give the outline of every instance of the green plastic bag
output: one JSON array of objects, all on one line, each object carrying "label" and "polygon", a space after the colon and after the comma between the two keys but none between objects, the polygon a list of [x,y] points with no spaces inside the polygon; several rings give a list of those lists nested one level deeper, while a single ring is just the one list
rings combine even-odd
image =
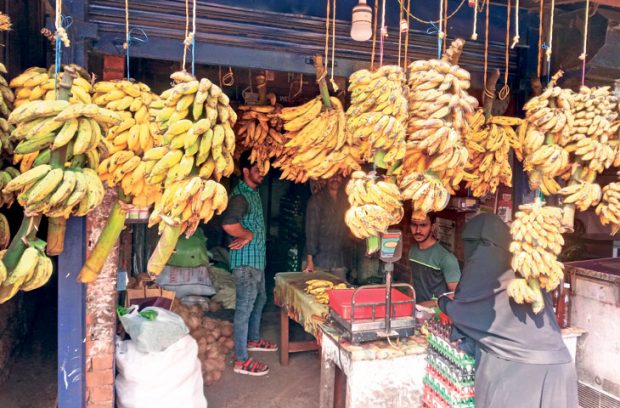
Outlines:
[{"label": "green plastic bag", "polygon": [[207,239],[201,228],[198,228],[190,238],[180,237],[174,252],[167,263],[167,265],[177,267],[192,268],[209,264],[209,258],[207,248]]}]

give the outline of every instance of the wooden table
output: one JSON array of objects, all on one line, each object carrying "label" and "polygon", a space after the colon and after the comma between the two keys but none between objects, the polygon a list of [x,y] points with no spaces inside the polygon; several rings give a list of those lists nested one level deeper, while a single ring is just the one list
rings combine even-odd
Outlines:
[{"label": "wooden table", "polygon": [[334,328],[327,325],[321,325],[322,342],[321,363],[320,408],[344,407],[349,408],[402,408],[422,406],[423,382],[426,365],[427,343],[424,336],[418,335],[403,339],[391,341],[392,345],[384,340],[365,343],[355,346],[344,340],[340,339],[339,334]]},{"label": "wooden table", "polygon": [[[319,349],[320,333],[319,324],[323,322],[329,311],[328,306],[315,301],[314,297],[304,292],[307,279],[323,279],[338,283],[343,282],[339,278],[332,274],[320,272],[311,273],[297,272],[282,272],[275,275],[274,301],[280,308],[280,365],[289,365],[289,353],[317,350]],[[314,336],[316,340],[291,342],[289,338],[289,318],[303,326],[305,331]]]}]

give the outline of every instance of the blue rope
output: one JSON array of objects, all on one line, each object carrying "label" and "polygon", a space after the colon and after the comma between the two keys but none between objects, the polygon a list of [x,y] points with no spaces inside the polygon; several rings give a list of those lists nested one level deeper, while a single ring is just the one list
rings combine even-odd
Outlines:
[{"label": "blue rope", "polygon": [[147,43],[149,39],[145,31],[141,28],[132,28],[127,32],[126,39],[127,48],[126,49],[126,71],[127,73],[126,78],[131,78],[130,71],[130,47],[132,44],[143,43]]},{"label": "blue rope", "polygon": [[[431,22],[430,25],[431,27],[427,28],[426,33],[429,35],[434,35],[439,33],[440,32],[439,28],[434,24],[436,23]],[[443,42],[441,38],[437,37],[438,49],[438,54],[437,58],[441,58]]]},{"label": "blue rope", "polygon": [[195,75],[195,51],[196,37],[195,32],[194,35],[192,37],[191,52],[192,60],[191,67],[191,71],[192,75]]},{"label": "blue rope", "polygon": [[[54,80],[55,98],[58,99],[58,80],[62,59],[62,47],[63,45],[60,37],[57,32],[55,43],[55,59]],[[65,28],[65,30],[71,27],[73,21],[71,16],[67,16],[61,15],[61,27]]]},{"label": "blue rope", "polygon": [[[547,62],[547,85],[550,81],[551,77],[550,73],[551,67],[551,58],[549,58],[549,60]],[[546,42],[541,45],[543,50],[546,50],[550,48],[548,44]]]}]

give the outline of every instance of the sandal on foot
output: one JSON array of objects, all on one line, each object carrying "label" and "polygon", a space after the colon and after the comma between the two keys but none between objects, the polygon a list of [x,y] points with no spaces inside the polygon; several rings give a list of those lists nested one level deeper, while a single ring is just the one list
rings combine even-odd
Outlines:
[{"label": "sandal on foot", "polygon": [[274,351],[278,351],[278,345],[274,343],[267,341],[263,339],[261,339],[257,341],[249,341],[247,345],[247,350],[250,351],[267,351],[271,352]]},{"label": "sandal on foot", "polygon": [[239,360],[235,361],[233,370],[235,373],[253,376],[263,376],[269,373],[269,367],[265,364],[248,357],[248,359],[244,361]]}]

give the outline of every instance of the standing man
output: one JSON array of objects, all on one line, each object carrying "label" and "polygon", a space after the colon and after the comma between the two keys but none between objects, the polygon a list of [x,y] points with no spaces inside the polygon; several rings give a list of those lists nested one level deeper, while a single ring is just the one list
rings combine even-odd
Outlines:
[{"label": "standing man", "polygon": [[344,181],[342,175],[338,174],[328,179],[326,187],[320,192],[312,196],[307,205],[305,229],[307,261],[306,272],[314,272],[318,269],[335,275],[346,281],[345,256],[344,252],[348,238],[346,225],[344,219],[345,213],[349,206],[343,187]]},{"label": "standing man", "polygon": [[227,210],[224,215],[222,221],[224,231],[233,238],[229,245],[230,251],[230,267],[236,282],[236,307],[234,319],[234,335],[236,360],[234,364],[234,372],[254,376],[263,376],[269,372],[268,365],[249,358],[248,351],[277,351],[277,345],[260,338],[260,325],[263,309],[267,299],[265,287],[266,235],[261,198],[257,189],[264,179],[256,165],[252,165],[249,158],[251,152],[247,151],[241,155],[239,163],[242,174],[242,181],[232,190]]},{"label": "standing man", "polygon": [[409,258],[411,265],[413,285],[416,293],[416,302],[427,307],[434,307],[438,304],[434,299],[447,292],[453,292],[456,288],[461,275],[459,265],[455,256],[441,245],[433,234],[436,227],[436,215],[430,212],[424,220],[411,220],[411,232],[415,242],[409,251]]}]

